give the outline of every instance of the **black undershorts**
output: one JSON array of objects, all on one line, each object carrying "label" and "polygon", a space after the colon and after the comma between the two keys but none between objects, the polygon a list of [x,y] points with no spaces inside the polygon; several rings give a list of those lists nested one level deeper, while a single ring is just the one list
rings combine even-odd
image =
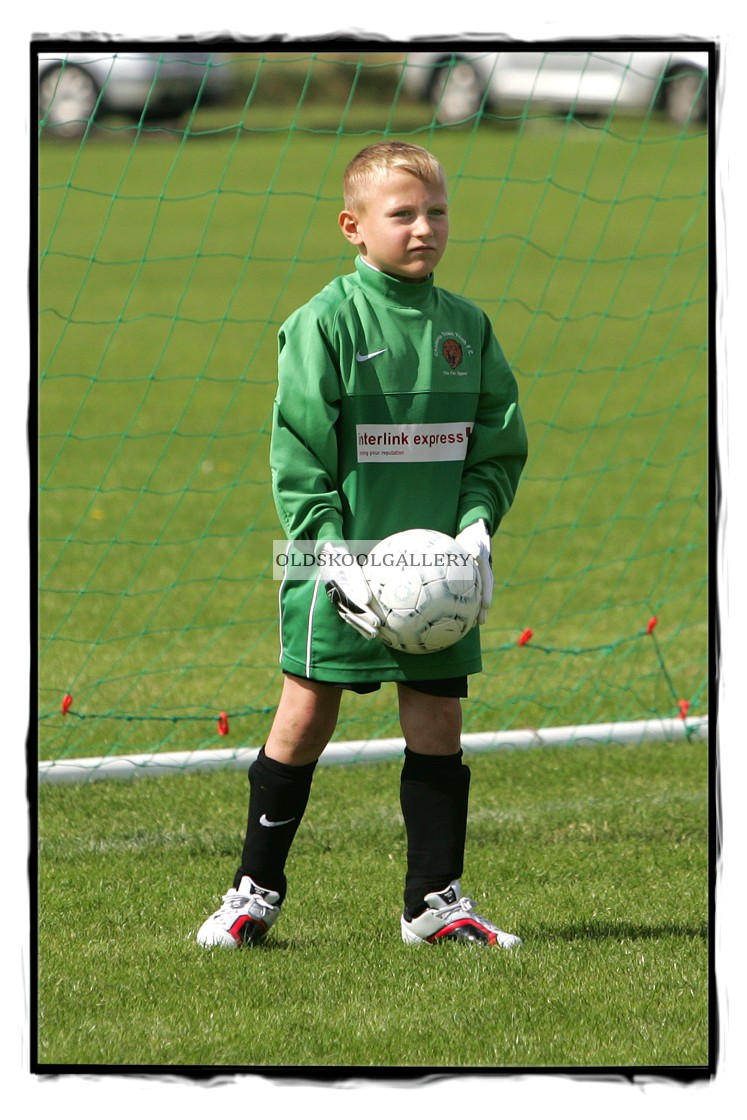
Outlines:
[{"label": "black undershorts", "polygon": [[466,698],[468,694],[468,679],[466,675],[460,677],[431,680],[388,682],[341,683],[318,680],[317,683],[324,684],[362,694],[369,694],[378,691],[384,683],[400,683],[413,690],[433,696]]}]

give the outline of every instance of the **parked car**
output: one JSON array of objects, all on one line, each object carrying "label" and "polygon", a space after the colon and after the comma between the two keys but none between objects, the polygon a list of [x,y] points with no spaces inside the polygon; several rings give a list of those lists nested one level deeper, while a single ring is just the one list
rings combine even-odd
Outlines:
[{"label": "parked car", "polygon": [[690,121],[704,121],[708,113],[708,50],[672,51],[532,51],[516,48],[495,52],[410,52],[404,63],[404,88],[416,98],[430,102],[439,123],[455,123],[468,120],[485,111],[517,113],[529,106],[565,114],[607,114],[610,110],[645,111],[652,107],[663,110],[671,120],[681,126]]},{"label": "parked car", "polygon": [[45,133],[66,137],[81,136],[90,121],[111,114],[165,121],[177,119],[194,106],[198,98],[200,106],[225,100],[231,92],[230,69],[224,56],[201,52],[159,53],[129,52],[125,50],[116,53],[90,52],[38,53],[38,111]]}]

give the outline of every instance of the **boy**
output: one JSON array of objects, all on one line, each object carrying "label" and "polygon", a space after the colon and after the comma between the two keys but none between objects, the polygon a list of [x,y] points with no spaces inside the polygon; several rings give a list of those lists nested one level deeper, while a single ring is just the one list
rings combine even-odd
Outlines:
[{"label": "boy", "polygon": [[[287,887],[285,863],[308,801],[314,769],[336,726],[342,691],[373,692],[385,682],[395,682],[405,747],[399,795],[408,842],[401,938],[411,945],[459,938],[509,949],[521,941],[474,912],[472,900],[461,894],[470,773],[461,756],[462,698],[467,695],[467,676],[482,670],[478,627],[449,649],[419,657],[392,651],[375,636],[379,622],[362,567],[345,563],[346,542],[378,540],[407,528],[432,528],[458,538],[476,558],[483,577],[482,623],[491,598],[490,537],[511,505],[526,458],[526,434],[517,402],[517,386],[484,313],[466,300],[434,286],[433,273],[445,251],[448,234],[447,187],[442,166],[423,148],[391,141],[370,146],[352,160],[345,173],[341,232],[358,251],[354,274],[335,279],[285,323],[279,334],[279,368],[270,456],[273,494],[288,541],[315,542],[319,577],[282,583],[280,601],[282,692],[268,740],[249,769],[249,813],[241,864],[220,908],[199,928],[198,943],[233,947],[261,942],[280,913]],[[431,437],[411,451],[417,431]]]}]

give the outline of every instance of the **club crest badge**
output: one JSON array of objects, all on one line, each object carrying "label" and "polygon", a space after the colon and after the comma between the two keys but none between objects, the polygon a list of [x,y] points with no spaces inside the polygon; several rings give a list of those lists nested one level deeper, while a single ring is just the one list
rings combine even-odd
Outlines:
[{"label": "club crest badge", "polygon": [[450,331],[440,334],[435,341],[434,350],[434,357],[444,359],[448,368],[443,368],[445,375],[461,377],[466,376],[474,370],[470,361],[474,353],[472,345],[457,332]]},{"label": "club crest badge", "polygon": [[463,359],[463,351],[459,342],[453,338],[448,338],[443,342],[442,353],[452,370],[457,370]]}]

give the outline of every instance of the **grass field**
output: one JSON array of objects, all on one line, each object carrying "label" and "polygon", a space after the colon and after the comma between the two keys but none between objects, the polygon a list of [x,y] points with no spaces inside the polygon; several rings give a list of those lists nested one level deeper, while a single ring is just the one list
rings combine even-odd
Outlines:
[{"label": "grass field", "polygon": [[478,1068],[703,1067],[709,1064],[709,959],[707,747],[698,744],[511,752],[470,757],[473,793],[464,888],[474,894],[481,910],[525,939],[517,952],[481,950],[453,944],[421,949],[401,944],[399,926],[405,843],[398,802],[399,762],[318,768],[309,809],[292,854],[289,893],[283,914],[264,947],[243,952],[204,951],[192,936],[231,881],[244,827],[246,780],[235,772],[41,790],[39,1009],[39,1059],[44,1064],[80,1066],[329,1067]]},{"label": "grass field", "polygon": [[[221,746],[215,716],[230,713],[230,746],[260,746],[278,700],[276,590],[269,573],[271,542],[278,534],[266,467],[278,326],[291,310],[352,263],[335,225],[342,168],[359,148],[386,133],[429,144],[449,170],[453,237],[438,280],[486,308],[519,380],[532,451],[519,496],[496,541],[497,600],[483,634],[485,666],[466,709],[466,731],[675,716],[682,697],[694,716],[708,713],[708,137],[695,131],[679,136],[661,121],[558,122],[441,131],[373,102],[340,123],[339,107],[313,102],[300,114],[258,109],[242,132],[222,127],[190,135],[111,130],[78,145],[43,143],[39,163],[39,754],[42,759]],[[509,752],[473,758],[473,803],[465,887],[484,911],[526,940],[518,954],[464,952],[458,945],[415,953],[398,941],[403,849],[395,762],[319,769],[309,814],[293,854],[292,887],[281,922],[266,947],[250,953],[201,953],[191,935],[231,880],[244,825],[246,782],[234,773],[39,790],[38,1059],[54,1066],[701,1068],[709,1062],[708,748],[689,744]],[[346,699],[339,739],[398,735],[390,694]]]}]

